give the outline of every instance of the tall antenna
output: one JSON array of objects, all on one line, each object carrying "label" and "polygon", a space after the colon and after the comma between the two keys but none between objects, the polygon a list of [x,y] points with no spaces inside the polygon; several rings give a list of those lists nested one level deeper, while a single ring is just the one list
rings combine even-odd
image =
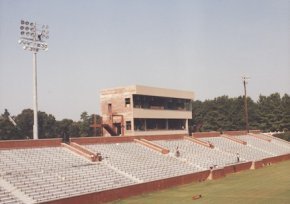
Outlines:
[{"label": "tall antenna", "polygon": [[249,127],[248,114],[247,99],[247,94],[246,85],[248,82],[247,80],[251,79],[249,78],[251,77],[243,76],[242,77],[244,88],[244,106],[245,122],[245,128],[248,134],[249,132]]}]

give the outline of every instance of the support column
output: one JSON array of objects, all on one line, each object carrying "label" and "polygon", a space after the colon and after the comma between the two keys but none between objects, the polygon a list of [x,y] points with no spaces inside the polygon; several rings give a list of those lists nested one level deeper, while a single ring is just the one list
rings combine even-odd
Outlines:
[{"label": "support column", "polygon": [[34,140],[38,139],[38,109],[37,92],[37,63],[36,52],[34,52],[33,55],[33,102],[34,116],[33,133],[33,138]]}]

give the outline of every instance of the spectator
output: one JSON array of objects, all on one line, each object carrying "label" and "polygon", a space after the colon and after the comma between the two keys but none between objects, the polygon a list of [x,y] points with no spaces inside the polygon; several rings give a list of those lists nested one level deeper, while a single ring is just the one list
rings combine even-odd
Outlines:
[{"label": "spectator", "polygon": [[237,154],[237,163],[241,162],[240,161],[240,157],[238,152]]},{"label": "spectator", "polygon": [[178,157],[180,157],[180,153],[177,145],[175,156]]}]

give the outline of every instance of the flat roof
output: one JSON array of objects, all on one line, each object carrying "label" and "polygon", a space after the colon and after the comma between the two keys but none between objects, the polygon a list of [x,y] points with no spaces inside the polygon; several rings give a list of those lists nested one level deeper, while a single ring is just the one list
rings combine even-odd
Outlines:
[{"label": "flat roof", "polygon": [[130,86],[120,87],[104,89],[100,91],[101,95],[121,94],[136,94],[154,96],[167,97],[176,98],[189,99],[193,100],[194,98],[194,92],[190,91],[179,90],[173,89],[163,88],[153,87],[141,85],[132,85]]}]

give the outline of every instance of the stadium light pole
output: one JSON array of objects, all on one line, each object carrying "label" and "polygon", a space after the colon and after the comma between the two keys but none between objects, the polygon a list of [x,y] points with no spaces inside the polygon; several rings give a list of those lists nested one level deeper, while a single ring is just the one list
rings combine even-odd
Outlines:
[{"label": "stadium light pole", "polygon": [[244,76],[242,77],[244,88],[244,107],[245,117],[245,121],[246,129],[247,133],[249,133],[249,129],[248,114],[247,99],[247,93],[246,88],[247,80],[251,78],[249,77]]},{"label": "stadium light pole", "polygon": [[33,52],[33,105],[34,113],[33,134],[33,139],[38,139],[38,117],[37,113],[38,113],[37,91],[37,53],[41,50],[47,51],[48,50],[48,46],[46,42],[44,40],[49,38],[48,33],[49,35],[48,26],[44,25],[40,28],[42,29],[37,28],[37,24],[36,23],[23,20],[21,20],[20,29],[20,34],[21,36],[18,42],[19,44],[23,45],[23,49],[26,50]]}]

